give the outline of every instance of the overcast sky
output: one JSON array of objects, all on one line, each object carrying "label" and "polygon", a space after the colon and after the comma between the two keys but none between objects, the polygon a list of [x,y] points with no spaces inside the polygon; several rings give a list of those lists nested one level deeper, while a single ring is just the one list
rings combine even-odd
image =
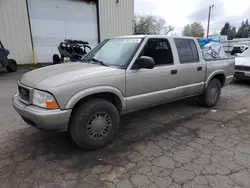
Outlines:
[{"label": "overcast sky", "polygon": [[175,27],[173,34],[181,34],[184,26],[185,25],[194,21],[202,22],[204,28],[207,29],[208,6],[214,4],[214,8],[212,10],[211,16],[210,35],[220,31],[223,26],[225,22],[229,21],[231,25],[239,26],[242,20],[249,19],[250,22],[250,0],[196,0],[135,0],[135,13],[146,14],[151,13],[151,14],[163,17],[167,23]]}]

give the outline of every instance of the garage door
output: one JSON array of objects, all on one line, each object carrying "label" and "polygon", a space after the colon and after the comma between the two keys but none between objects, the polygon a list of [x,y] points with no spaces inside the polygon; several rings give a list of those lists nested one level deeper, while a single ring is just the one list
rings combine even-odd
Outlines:
[{"label": "garage door", "polygon": [[98,41],[97,9],[95,4],[90,3],[86,3],[82,0],[28,0],[28,5],[33,43],[36,52],[37,58],[37,62],[42,63],[47,62],[51,62],[53,54],[58,53],[57,48],[60,42],[64,41],[64,39],[84,40],[89,42],[92,48],[97,45]]}]

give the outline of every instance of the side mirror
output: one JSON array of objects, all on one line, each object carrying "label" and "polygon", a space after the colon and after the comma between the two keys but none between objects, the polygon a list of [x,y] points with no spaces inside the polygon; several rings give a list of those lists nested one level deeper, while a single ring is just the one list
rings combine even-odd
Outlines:
[{"label": "side mirror", "polygon": [[140,56],[142,57],[138,58],[134,64],[133,69],[139,69],[143,68],[148,69],[153,69],[155,65],[155,62],[153,58],[146,56]]}]

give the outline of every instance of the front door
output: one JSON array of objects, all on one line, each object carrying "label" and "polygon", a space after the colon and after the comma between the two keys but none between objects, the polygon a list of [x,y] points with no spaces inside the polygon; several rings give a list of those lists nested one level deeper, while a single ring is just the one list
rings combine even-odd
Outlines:
[{"label": "front door", "polygon": [[148,40],[145,46],[140,55],[152,57],[155,62],[155,67],[152,69],[135,69],[131,68],[126,71],[126,89],[127,107],[128,111],[138,110],[147,107],[152,106],[163,103],[167,101],[171,100],[176,97],[176,93],[175,89],[177,85],[177,68],[174,64],[172,52],[168,39],[161,39],[153,38]]}]

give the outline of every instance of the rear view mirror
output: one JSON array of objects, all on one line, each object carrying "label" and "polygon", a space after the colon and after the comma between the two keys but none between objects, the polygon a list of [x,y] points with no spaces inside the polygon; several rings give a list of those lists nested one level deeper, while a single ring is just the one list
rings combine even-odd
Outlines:
[{"label": "rear view mirror", "polygon": [[155,62],[153,58],[146,56],[141,56],[141,57],[137,59],[133,67],[133,69],[139,69],[143,68],[148,69],[153,69],[155,65]]}]

